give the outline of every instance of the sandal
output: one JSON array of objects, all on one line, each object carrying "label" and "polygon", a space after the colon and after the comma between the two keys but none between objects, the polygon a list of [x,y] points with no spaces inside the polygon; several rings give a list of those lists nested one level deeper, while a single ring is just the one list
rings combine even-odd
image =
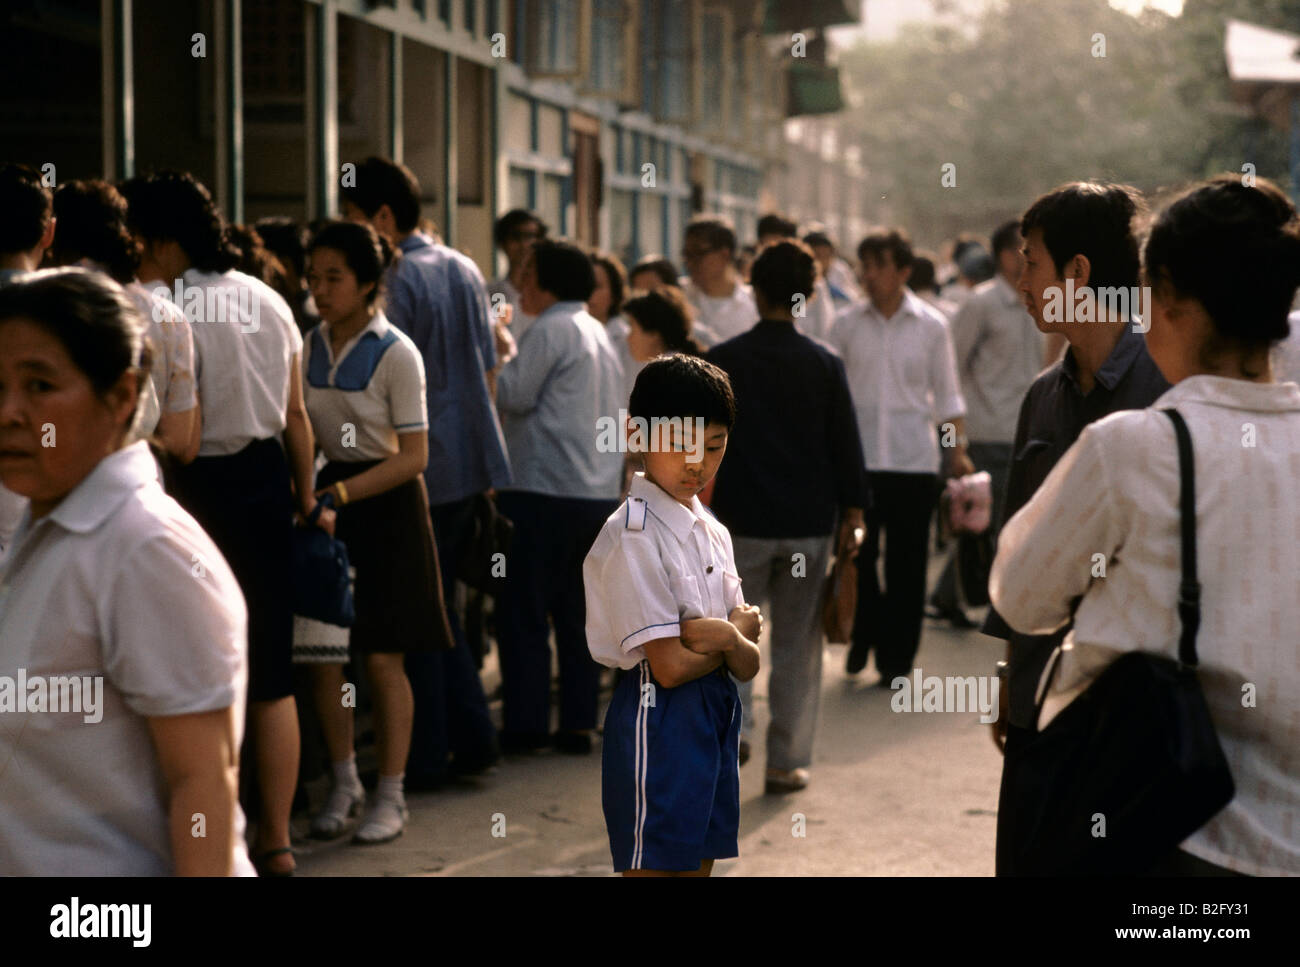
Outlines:
[{"label": "sandal", "polygon": [[296,867],[285,871],[273,870],[270,866],[270,860],[280,855],[286,854],[293,855],[293,847],[284,847],[266,851],[252,858],[255,869],[260,877],[273,878],[283,878],[295,876]]}]

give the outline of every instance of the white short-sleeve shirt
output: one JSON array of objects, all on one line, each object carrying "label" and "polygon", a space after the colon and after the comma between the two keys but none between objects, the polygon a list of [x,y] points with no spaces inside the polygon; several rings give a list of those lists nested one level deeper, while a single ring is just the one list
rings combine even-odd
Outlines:
[{"label": "white short-sleeve shirt", "polygon": [[746,332],[757,323],[759,316],[751,287],[738,280],[730,296],[722,297],[712,297],[705,294],[687,276],[682,278],[681,285],[683,293],[695,312],[693,332],[697,340],[708,348]]},{"label": "white short-sleeve shirt", "polygon": [[193,268],[186,271],[173,292],[158,284],[153,291],[171,295],[191,324],[195,353],[195,367],[203,416],[199,456],[232,455],[258,439],[278,438],[285,428],[292,358],[302,352],[302,337],[287,302],[269,286],[252,276],[233,270],[222,273],[205,272]]},{"label": "white short-sleeve shirt", "polygon": [[[242,736],[247,680],[247,612],[239,585],[219,551],[202,529],[159,485],[148,446],[138,442],[108,456],[49,513],[34,523],[26,510],[0,575],[0,871],[12,875],[165,875],[173,872],[166,785],[147,720],[234,708],[236,749]],[[254,875],[243,840],[244,818],[236,803],[232,862],[236,875]]]},{"label": "white short-sleeve shirt", "polygon": [[848,307],[838,314],[828,341],[843,359],[857,419],[865,464],[872,471],[935,473],[941,468],[937,424],[966,415],[966,405],[960,389],[948,327],[940,313],[906,288],[901,305],[888,320],[868,301]]},{"label": "white short-sleeve shirt", "polygon": [[308,333],[302,364],[304,397],[316,441],[328,460],[348,462],[384,459],[399,452],[398,434],[428,429],[425,375],[421,354],[409,337],[387,321],[382,312],[377,312],[364,329],[343,346],[336,360],[332,352],[327,322]]},{"label": "white short-sleeve shirt", "polygon": [[586,634],[593,659],[606,666],[631,669],[645,658],[644,643],[680,636],[680,621],[707,617],[724,619],[744,601],[730,534],[695,497],[691,509],[680,503],[640,472],[633,479],[628,499],[608,518],[584,562],[583,572],[587,611]]},{"label": "white short-sleeve shirt", "polygon": [[138,282],[133,282],[124,287],[149,324],[149,335],[154,344],[154,352],[150,372],[162,412],[186,412],[196,407],[198,403],[194,369],[194,349],[191,325],[180,308],[171,301]]}]

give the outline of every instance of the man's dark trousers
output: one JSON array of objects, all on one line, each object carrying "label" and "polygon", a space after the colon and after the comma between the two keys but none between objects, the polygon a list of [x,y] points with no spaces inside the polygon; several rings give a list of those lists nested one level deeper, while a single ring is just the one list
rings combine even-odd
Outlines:
[{"label": "man's dark trousers", "polygon": [[[937,496],[938,480],[937,474],[883,471],[867,472],[873,504],[866,514],[867,536],[858,558],[858,601],[853,633],[852,653],[864,658],[873,649],[876,654],[876,665],[885,682],[910,672],[920,642],[925,596],[930,522]],[[880,585],[876,568],[882,534],[885,540],[884,587]]]},{"label": "man's dark trousers", "polygon": [[455,644],[454,650],[409,654],[404,661],[414,698],[414,716],[407,772],[410,777],[433,782],[447,776],[449,756],[454,753],[458,771],[474,771],[498,758],[497,740],[480,678],[454,606],[456,573],[472,532],[475,496],[452,502],[430,506],[430,513],[438,554],[449,621]]},{"label": "man's dark trousers", "polygon": [[549,630],[554,627],[560,682],[559,732],[577,732],[596,728],[600,666],[592,659],[585,636],[585,596],[582,575],[583,562],[606,520],[619,501],[558,497],[520,491],[506,491],[498,496],[498,509],[515,524],[503,590],[497,602],[496,621],[503,694],[503,734],[526,743],[541,744],[549,734],[551,665]]}]

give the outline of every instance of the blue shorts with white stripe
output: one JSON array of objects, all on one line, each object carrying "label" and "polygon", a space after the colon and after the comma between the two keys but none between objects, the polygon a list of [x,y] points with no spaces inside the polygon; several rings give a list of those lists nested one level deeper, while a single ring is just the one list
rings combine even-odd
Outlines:
[{"label": "blue shorts with white stripe", "polygon": [[669,690],[654,681],[647,660],[621,677],[606,715],[602,747],[602,798],[615,872],[630,870],[695,871],[706,860],[738,856],[739,792],[738,753],[741,707],[734,680],[721,670]]}]

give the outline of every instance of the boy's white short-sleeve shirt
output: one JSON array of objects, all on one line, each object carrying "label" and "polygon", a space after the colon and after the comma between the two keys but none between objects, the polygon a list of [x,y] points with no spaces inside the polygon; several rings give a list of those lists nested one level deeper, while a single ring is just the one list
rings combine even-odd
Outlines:
[{"label": "boy's white short-sleeve shirt", "polygon": [[726,619],[733,608],[745,603],[729,533],[695,497],[689,509],[638,472],[633,480],[628,497],[606,522],[586,558],[583,570],[587,612],[586,631],[589,650],[596,661],[609,667],[634,668],[645,658],[644,643],[658,639],[680,636],[680,621],[706,617]]}]

